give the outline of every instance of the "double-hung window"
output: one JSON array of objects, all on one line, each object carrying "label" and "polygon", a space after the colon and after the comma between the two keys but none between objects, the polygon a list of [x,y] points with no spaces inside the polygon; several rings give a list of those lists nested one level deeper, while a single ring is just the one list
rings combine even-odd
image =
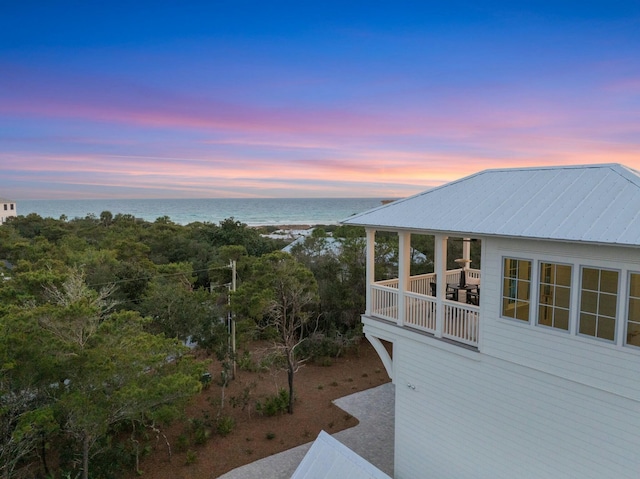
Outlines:
[{"label": "double-hung window", "polygon": [[504,258],[503,269],[502,316],[529,322],[531,280],[531,261],[511,258]]},{"label": "double-hung window", "polygon": [[611,341],[615,341],[619,273],[617,271],[587,267],[582,267],[582,273],[581,292],[579,322],[579,333]]},{"label": "double-hung window", "polygon": [[568,331],[569,329],[569,320],[571,281],[572,267],[569,265],[541,262],[539,276],[538,313],[537,324]]}]

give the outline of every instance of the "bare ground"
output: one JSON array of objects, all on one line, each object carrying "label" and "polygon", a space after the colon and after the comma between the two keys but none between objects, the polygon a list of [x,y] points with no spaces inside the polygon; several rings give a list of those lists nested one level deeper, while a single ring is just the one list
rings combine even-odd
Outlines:
[{"label": "bare ground", "polygon": [[[172,456],[160,440],[151,453],[141,461],[140,470],[145,477],[157,479],[213,479],[235,468],[262,458],[314,440],[321,430],[333,433],[357,425],[357,420],[333,404],[332,400],[388,382],[388,377],[377,354],[366,340],[362,340],[356,349],[337,359],[322,361],[323,365],[311,363],[305,364],[295,375],[295,398],[294,413],[267,417],[256,413],[256,403],[276,394],[278,389],[287,387],[286,374],[282,371],[268,371],[254,372],[238,369],[236,377],[224,391],[224,402],[221,388],[217,381],[223,368],[215,360],[209,368],[214,380],[210,387],[194,398],[188,409],[187,418],[174,424],[165,432],[172,446]],[[219,415],[233,417],[235,425],[230,433],[224,437],[216,432],[216,419]],[[257,356],[263,345],[253,344],[250,349]],[[194,431],[194,422],[200,425],[201,433],[199,440]],[[208,438],[203,441],[202,430]],[[138,477],[131,472],[129,478]]]}]

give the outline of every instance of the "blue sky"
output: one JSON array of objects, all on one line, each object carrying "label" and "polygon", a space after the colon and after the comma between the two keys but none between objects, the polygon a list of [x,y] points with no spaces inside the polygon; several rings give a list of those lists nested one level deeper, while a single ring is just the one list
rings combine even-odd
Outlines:
[{"label": "blue sky", "polygon": [[0,196],[16,199],[48,198],[347,197],[402,197],[486,168],[617,162],[640,170],[640,2],[174,2],[21,2],[0,5]]}]

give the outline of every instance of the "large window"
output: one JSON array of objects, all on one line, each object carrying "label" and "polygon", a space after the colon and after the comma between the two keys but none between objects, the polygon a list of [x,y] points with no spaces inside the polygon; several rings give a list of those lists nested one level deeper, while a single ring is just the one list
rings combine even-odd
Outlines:
[{"label": "large window", "polygon": [[617,271],[584,267],[582,271],[582,279],[579,324],[579,333],[611,341],[615,341],[615,326],[617,309],[618,279],[619,275]]},{"label": "large window", "polygon": [[531,279],[531,261],[508,258],[504,258],[503,268],[502,316],[516,319],[524,321],[529,321]]},{"label": "large window", "polygon": [[637,346],[640,346],[640,273],[631,273],[629,280],[629,298],[627,323],[626,344]]},{"label": "large window", "polygon": [[540,262],[539,288],[538,309],[538,324],[568,331],[569,325],[570,292],[572,267],[568,265]]}]

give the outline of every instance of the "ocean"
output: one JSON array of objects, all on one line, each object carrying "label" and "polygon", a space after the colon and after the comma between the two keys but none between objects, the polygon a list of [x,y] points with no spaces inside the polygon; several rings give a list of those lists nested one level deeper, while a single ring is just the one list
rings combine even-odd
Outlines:
[{"label": "ocean", "polygon": [[334,224],[353,215],[382,205],[383,198],[308,198],[280,199],[148,199],[76,200],[21,200],[16,202],[17,214],[25,216],[33,212],[43,217],[58,219],[63,215],[69,219],[86,217],[88,215],[100,216],[102,211],[109,211],[114,215],[119,213],[128,214],[152,222],[163,216],[168,216],[174,223],[185,225],[194,222],[202,222],[217,223],[231,217],[250,226],[271,225],[303,225]]}]

